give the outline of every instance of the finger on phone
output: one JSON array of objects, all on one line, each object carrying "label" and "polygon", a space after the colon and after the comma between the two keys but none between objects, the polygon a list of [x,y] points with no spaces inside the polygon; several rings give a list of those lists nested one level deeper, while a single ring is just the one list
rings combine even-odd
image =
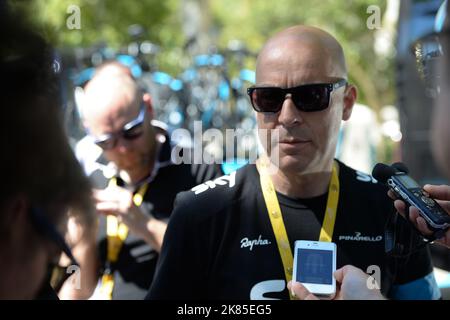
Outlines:
[{"label": "finger on phone", "polygon": [[441,238],[436,242],[438,242],[447,247],[450,249],[450,230],[447,230],[446,234]]},{"label": "finger on phone", "polygon": [[344,280],[344,279],[347,275],[352,273],[354,274],[361,273],[359,274],[364,274],[362,270],[359,269],[352,265],[346,265],[338,269],[334,272],[334,276],[338,284],[341,284]]},{"label": "finger on phone", "polygon": [[398,198],[396,194],[391,190],[388,190],[387,195],[388,193],[388,195],[391,199],[396,200]]},{"label": "finger on phone", "polygon": [[428,184],[423,187],[425,191],[429,193],[432,198],[436,198],[442,200],[450,200],[450,186],[446,185],[432,185]]},{"label": "finger on phone", "polygon": [[405,210],[406,206],[404,202],[401,200],[395,200],[394,202],[394,206],[399,213],[405,218]]},{"label": "finger on phone", "polygon": [[418,217],[420,217],[419,211],[416,207],[412,206],[410,206],[409,209],[409,217],[412,222],[415,222]]},{"label": "finger on phone", "polygon": [[436,202],[450,215],[450,201],[441,200],[437,200],[436,198]]},{"label": "finger on phone", "polygon": [[424,235],[431,235],[433,232],[430,230],[429,229],[425,221],[422,217],[418,217],[416,220],[417,229]]},{"label": "finger on phone", "polygon": [[302,284],[298,282],[294,282],[290,281],[288,284],[288,288],[294,296],[301,300],[319,300],[316,296],[309,292]]},{"label": "finger on phone", "polygon": [[413,206],[409,207],[409,219],[412,224],[413,224],[416,229],[418,229],[417,220],[418,217],[420,217],[418,210],[416,207],[411,207]]},{"label": "finger on phone", "polygon": [[338,269],[334,272],[334,276],[338,284],[342,283],[344,276],[344,270],[345,266]]}]

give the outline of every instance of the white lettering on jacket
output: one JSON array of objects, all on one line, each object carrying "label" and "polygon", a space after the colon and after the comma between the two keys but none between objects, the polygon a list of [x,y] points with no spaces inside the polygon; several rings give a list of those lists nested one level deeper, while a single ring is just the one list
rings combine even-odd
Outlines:
[{"label": "white lettering on jacket", "polygon": [[259,235],[258,239],[250,240],[246,237],[242,239],[241,240],[241,248],[245,248],[249,247],[249,250],[252,251],[254,245],[255,246],[259,246],[268,245],[272,243],[266,239],[262,239],[262,237],[263,236]]},{"label": "white lettering on jacket", "polygon": [[191,189],[191,191],[195,192],[196,196],[197,195],[206,191],[209,189],[212,189],[218,186],[228,185],[229,189],[230,188],[234,187],[235,183],[236,170],[228,175],[225,175],[214,180],[207,181],[204,183],[196,186]]},{"label": "white lettering on jacket", "polygon": [[254,285],[251,290],[250,295],[250,300],[277,300],[277,299],[265,297],[265,294],[268,293],[282,292],[286,287],[286,283],[285,281],[280,279],[281,280],[268,280],[260,282]]},{"label": "white lettering on jacket", "polygon": [[371,183],[369,182],[376,184],[378,181],[370,175],[362,172],[360,171],[356,171],[356,175],[357,175],[356,179],[363,182],[366,182]]},{"label": "white lettering on jacket", "polygon": [[354,236],[342,235],[339,236],[339,241],[343,240],[346,241],[357,241],[374,242],[378,242],[382,240],[384,238],[380,235],[376,236],[361,236],[361,233],[356,231]]}]

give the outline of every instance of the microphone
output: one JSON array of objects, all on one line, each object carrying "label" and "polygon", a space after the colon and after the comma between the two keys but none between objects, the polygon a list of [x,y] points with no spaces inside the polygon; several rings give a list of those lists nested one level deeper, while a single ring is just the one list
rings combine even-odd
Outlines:
[{"label": "microphone", "polygon": [[[442,237],[449,228],[450,224],[450,216],[441,208],[437,202],[425,195],[415,192],[419,187],[419,186],[412,178],[407,175],[408,171],[407,167],[402,163],[395,163],[391,166],[381,163],[375,165],[371,175],[380,182],[384,184],[387,184],[397,197],[405,202],[407,206],[414,206],[419,209],[419,213],[424,219],[429,229],[433,231],[433,235],[421,235],[429,241],[429,242]],[[386,233],[386,240],[389,241],[389,235]],[[407,220],[415,227],[413,224],[408,218]]]},{"label": "microphone", "polygon": [[396,174],[396,169],[390,166],[386,165],[382,163],[377,163],[379,164],[376,164],[372,172],[372,176],[377,180],[380,182],[385,184],[390,177]]}]

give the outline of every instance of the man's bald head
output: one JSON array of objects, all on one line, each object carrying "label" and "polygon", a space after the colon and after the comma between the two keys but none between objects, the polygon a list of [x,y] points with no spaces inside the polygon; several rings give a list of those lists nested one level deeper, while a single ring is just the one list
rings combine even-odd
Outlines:
[{"label": "man's bald head", "polygon": [[320,29],[314,27],[298,25],[291,27],[280,32],[268,40],[258,56],[257,63],[257,73],[260,68],[269,61],[283,57],[297,55],[310,55],[315,58],[309,61],[311,68],[320,67],[325,68],[329,77],[343,78],[347,78],[347,71],[344,53],[342,47],[335,38],[328,33]]},{"label": "man's bald head", "polygon": [[131,78],[133,78],[132,72],[131,72],[130,68],[121,63],[117,61],[107,61],[96,68],[95,72],[94,77],[101,75],[110,75],[108,76],[124,75],[128,76]]},{"label": "man's bald head", "polygon": [[[258,56],[256,70],[256,87],[272,87],[288,89],[283,98],[278,93],[271,95],[269,90],[259,90],[259,98],[266,103],[273,103],[275,108],[281,105],[277,112],[257,112],[257,121],[259,129],[277,130],[281,142],[270,147],[271,157],[278,152],[280,169],[288,176],[292,174],[326,172],[331,170],[336,148],[338,135],[341,122],[349,119],[357,93],[356,88],[350,84],[334,88],[324,95],[326,88],[347,78],[346,68],[343,50],[339,44],[331,35],[317,28],[302,26],[294,26],[278,33],[267,42]],[[305,110],[302,106],[302,102],[309,103],[315,103],[320,110]],[[321,99],[328,99],[326,108],[321,107]],[[252,96],[253,101],[258,103],[258,92]],[[312,84],[328,84],[328,86],[306,86]],[[296,144],[289,144],[294,139],[300,141]],[[304,85],[303,89],[297,88]]]},{"label": "man's bald head", "polygon": [[88,130],[90,136],[104,141],[108,140],[108,144],[99,144],[103,149],[106,160],[113,162],[121,172],[125,173],[130,183],[134,183],[147,176],[151,172],[156,152],[156,144],[155,131],[150,122],[152,118],[150,98],[138,86],[135,80],[126,74],[112,74],[108,72],[100,72],[86,85],[82,107],[83,123]]},{"label": "man's bald head", "polygon": [[103,117],[110,112],[127,113],[129,112],[134,113],[138,110],[143,94],[136,82],[131,77],[126,74],[115,74],[113,75],[108,72],[100,72],[87,84],[82,105],[82,112],[83,118],[88,124],[92,118]]}]

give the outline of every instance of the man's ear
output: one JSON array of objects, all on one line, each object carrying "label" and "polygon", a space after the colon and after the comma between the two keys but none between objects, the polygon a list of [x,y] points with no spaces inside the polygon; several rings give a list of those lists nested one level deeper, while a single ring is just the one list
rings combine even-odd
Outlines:
[{"label": "man's ear", "polygon": [[152,100],[150,94],[146,93],[143,96],[143,100],[147,108],[147,111],[151,118],[152,120],[154,117],[154,111],[152,103]]},{"label": "man's ear", "polygon": [[357,90],[356,86],[349,84],[346,88],[344,93],[343,108],[343,113],[342,120],[346,121],[350,118],[353,108],[357,98]]}]

